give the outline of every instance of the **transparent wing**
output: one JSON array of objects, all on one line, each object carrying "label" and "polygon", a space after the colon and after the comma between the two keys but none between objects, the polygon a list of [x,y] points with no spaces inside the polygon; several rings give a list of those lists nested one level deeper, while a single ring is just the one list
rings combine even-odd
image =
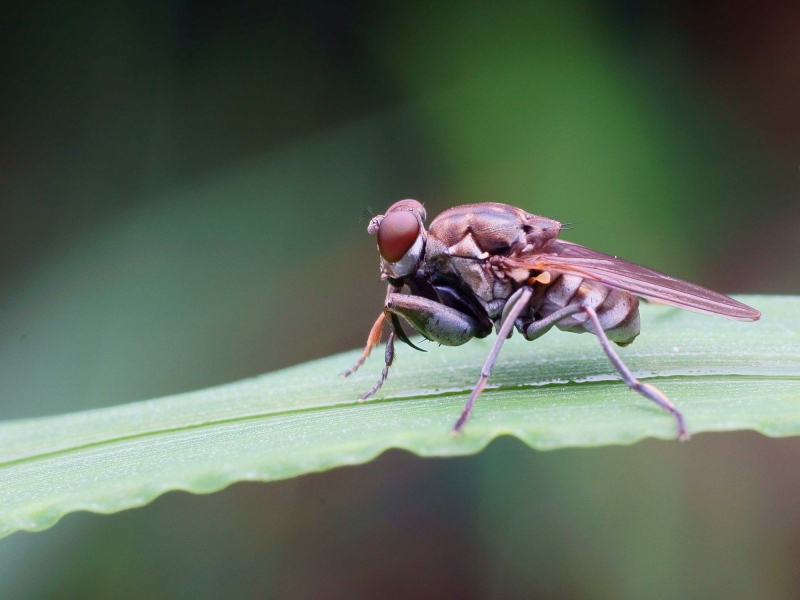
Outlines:
[{"label": "transparent wing", "polygon": [[597,251],[572,243],[555,239],[547,248],[547,252],[534,254],[528,257],[510,257],[503,260],[508,266],[576,275],[587,279],[594,280],[615,288],[630,292],[647,299],[672,305],[688,310],[707,314],[720,315],[732,319],[747,321],[760,319],[760,312],[731,298],[708,289]]}]

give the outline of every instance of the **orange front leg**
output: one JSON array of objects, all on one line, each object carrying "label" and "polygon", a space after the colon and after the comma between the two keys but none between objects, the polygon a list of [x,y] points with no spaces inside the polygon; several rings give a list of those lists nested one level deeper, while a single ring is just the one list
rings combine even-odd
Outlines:
[{"label": "orange front leg", "polygon": [[350,368],[342,374],[342,377],[347,377],[361,367],[370,354],[373,347],[379,343],[382,336],[382,331],[386,316],[385,313],[382,312],[371,328],[366,345],[359,360]]}]

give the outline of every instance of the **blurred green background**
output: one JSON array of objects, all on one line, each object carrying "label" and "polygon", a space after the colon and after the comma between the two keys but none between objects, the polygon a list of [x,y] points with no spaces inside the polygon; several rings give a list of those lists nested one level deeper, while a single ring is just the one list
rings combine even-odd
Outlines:
[{"label": "blurred green background", "polygon": [[[19,418],[92,408],[202,388],[360,346],[382,304],[377,255],[362,214],[408,196],[425,201],[430,215],[458,203],[493,200],[579,224],[564,237],[729,292],[800,293],[800,5],[790,2],[677,1],[451,2],[113,0],[102,2],[8,2],[0,9],[0,418]],[[42,534],[18,533],[0,541],[0,598],[800,598],[800,442],[745,433],[700,435],[689,444],[649,441],[632,447],[534,452],[511,439],[500,439],[477,457],[426,461],[395,450],[368,464],[271,484],[242,483],[208,497],[171,492],[147,507],[108,516],[76,513]],[[379,358],[366,366],[378,375]]]}]

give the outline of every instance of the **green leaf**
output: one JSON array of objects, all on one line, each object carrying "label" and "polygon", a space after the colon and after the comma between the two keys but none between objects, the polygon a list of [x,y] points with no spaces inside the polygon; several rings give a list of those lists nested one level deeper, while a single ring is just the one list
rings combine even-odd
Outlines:
[{"label": "green leaf", "polygon": [[[474,341],[460,348],[440,348],[430,344],[425,354],[400,346],[399,357],[387,384],[374,400],[360,405],[354,399],[373,384],[382,366],[378,350],[360,371],[345,381],[337,376],[359,356],[354,351],[216,388],[159,399],[72,414],[0,423],[0,535],[49,527],[65,514],[79,509],[106,513],[142,505],[171,489],[207,494],[240,480],[274,480],[369,460],[389,448],[403,448],[423,456],[451,456],[477,452],[499,435],[512,434],[536,449],[632,443],[646,437],[675,438],[674,420],[656,406],[625,388],[604,356],[594,336],[553,332],[531,344],[516,336],[506,343],[493,376],[462,436],[449,435],[493,339]],[[774,437],[800,434],[800,297],[751,297],[743,299],[764,312],[761,322],[740,323],[659,306],[642,307],[642,336],[619,353],[637,376],[657,384],[685,414],[691,432],[753,429]]]}]

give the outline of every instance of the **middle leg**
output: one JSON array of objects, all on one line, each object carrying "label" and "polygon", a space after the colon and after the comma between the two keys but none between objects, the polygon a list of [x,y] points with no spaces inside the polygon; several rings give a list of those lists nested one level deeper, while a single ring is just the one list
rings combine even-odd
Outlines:
[{"label": "middle leg", "polygon": [[509,299],[503,312],[501,326],[494,344],[483,366],[479,380],[471,393],[453,430],[454,435],[459,433],[468,420],[477,398],[484,389],[503,344],[509,336],[518,317],[527,307],[532,294],[532,289],[527,286],[520,289]]}]

